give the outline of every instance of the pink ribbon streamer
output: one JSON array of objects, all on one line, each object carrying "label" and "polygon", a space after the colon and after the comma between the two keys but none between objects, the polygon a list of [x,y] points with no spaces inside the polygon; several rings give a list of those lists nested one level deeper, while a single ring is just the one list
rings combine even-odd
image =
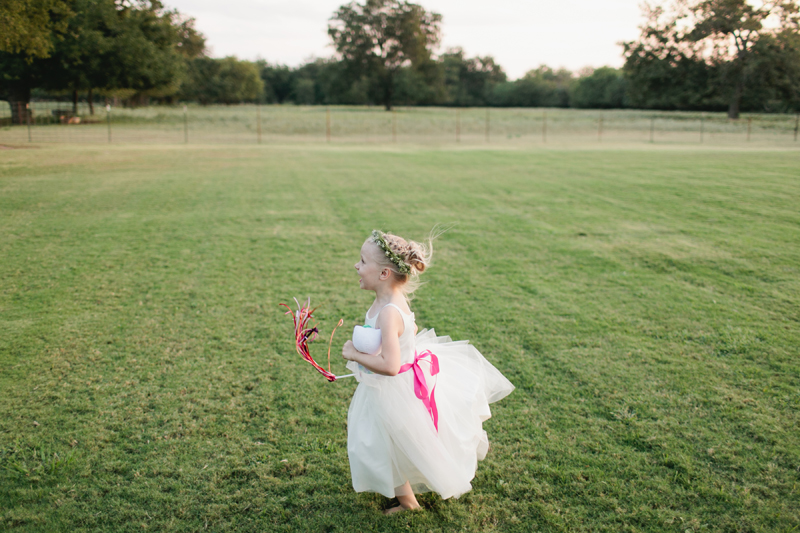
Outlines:
[{"label": "pink ribbon streamer", "polygon": [[418,363],[426,357],[430,356],[430,372],[432,377],[439,373],[439,364],[437,356],[429,350],[426,350],[418,355],[415,351],[415,358],[413,363],[402,365],[399,371],[400,374],[413,368],[414,374],[414,387],[416,396],[421,400],[428,411],[431,417],[435,427],[438,433],[438,411],[435,400],[435,383],[429,395],[425,375]]}]

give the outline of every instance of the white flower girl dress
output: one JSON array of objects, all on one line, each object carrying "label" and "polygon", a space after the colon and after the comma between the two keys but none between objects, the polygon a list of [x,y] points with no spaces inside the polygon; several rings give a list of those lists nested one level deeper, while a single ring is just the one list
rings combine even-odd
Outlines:
[{"label": "white flower girl dress", "polygon": [[366,324],[373,328],[381,311],[390,306],[396,308],[403,318],[404,330],[399,339],[401,354],[401,372],[396,376],[386,376],[373,373],[352,360],[347,366],[359,382],[348,411],[348,452],[354,489],[358,492],[377,492],[389,498],[402,495],[399,490],[408,480],[414,493],[435,491],[443,498],[458,497],[472,488],[470,481],[474,478],[478,461],[484,459],[489,447],[487,435],[481,424],[491,416],[489,404],[501,399],[513,391],[514,386],[467,341],[454,342],[448,337],[437,337],[433,330],[422,330],[415,336],[414,314],[407,315],[394,304],[389,304],[371,318],[367,312]]}]

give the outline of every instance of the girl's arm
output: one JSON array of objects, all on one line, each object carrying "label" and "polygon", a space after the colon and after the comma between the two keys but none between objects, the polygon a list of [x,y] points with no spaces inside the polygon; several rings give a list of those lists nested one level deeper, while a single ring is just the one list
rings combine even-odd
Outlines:
[{"label": "girl's arm", "polygon": [[353,346],[352,340],[348,340],[343,347],[342,354],[345,359],[355,361],[362,365],[371,371],[382,375],[393,376],[398,374],[401,364],[399,337],[403,332],[404,325],[398,311],[392,308],[386,308],[380,315],[376,324],[381,332],[381,352],[377,355],[371,355],[357,351]]}]

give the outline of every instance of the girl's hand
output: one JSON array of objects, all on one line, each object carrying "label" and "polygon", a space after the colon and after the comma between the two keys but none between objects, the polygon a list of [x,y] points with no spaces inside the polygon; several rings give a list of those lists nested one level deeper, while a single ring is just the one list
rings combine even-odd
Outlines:
[{"label": "girl's hand", "polygon": [[342,355],[344,359],[349,360],[354,360],[359,352],[355,349],[352,340],[347,340],[342,349]]}]

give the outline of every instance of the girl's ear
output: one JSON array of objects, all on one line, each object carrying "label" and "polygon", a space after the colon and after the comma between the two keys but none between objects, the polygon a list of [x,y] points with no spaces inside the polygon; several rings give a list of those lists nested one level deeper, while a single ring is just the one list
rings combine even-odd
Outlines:
[{"label": "girl's ear", "polygon": [[384,268],[381,272],[379,278],[379,279],[384,280],[388,279],[391,275],[391,270],[388,268]]}]

